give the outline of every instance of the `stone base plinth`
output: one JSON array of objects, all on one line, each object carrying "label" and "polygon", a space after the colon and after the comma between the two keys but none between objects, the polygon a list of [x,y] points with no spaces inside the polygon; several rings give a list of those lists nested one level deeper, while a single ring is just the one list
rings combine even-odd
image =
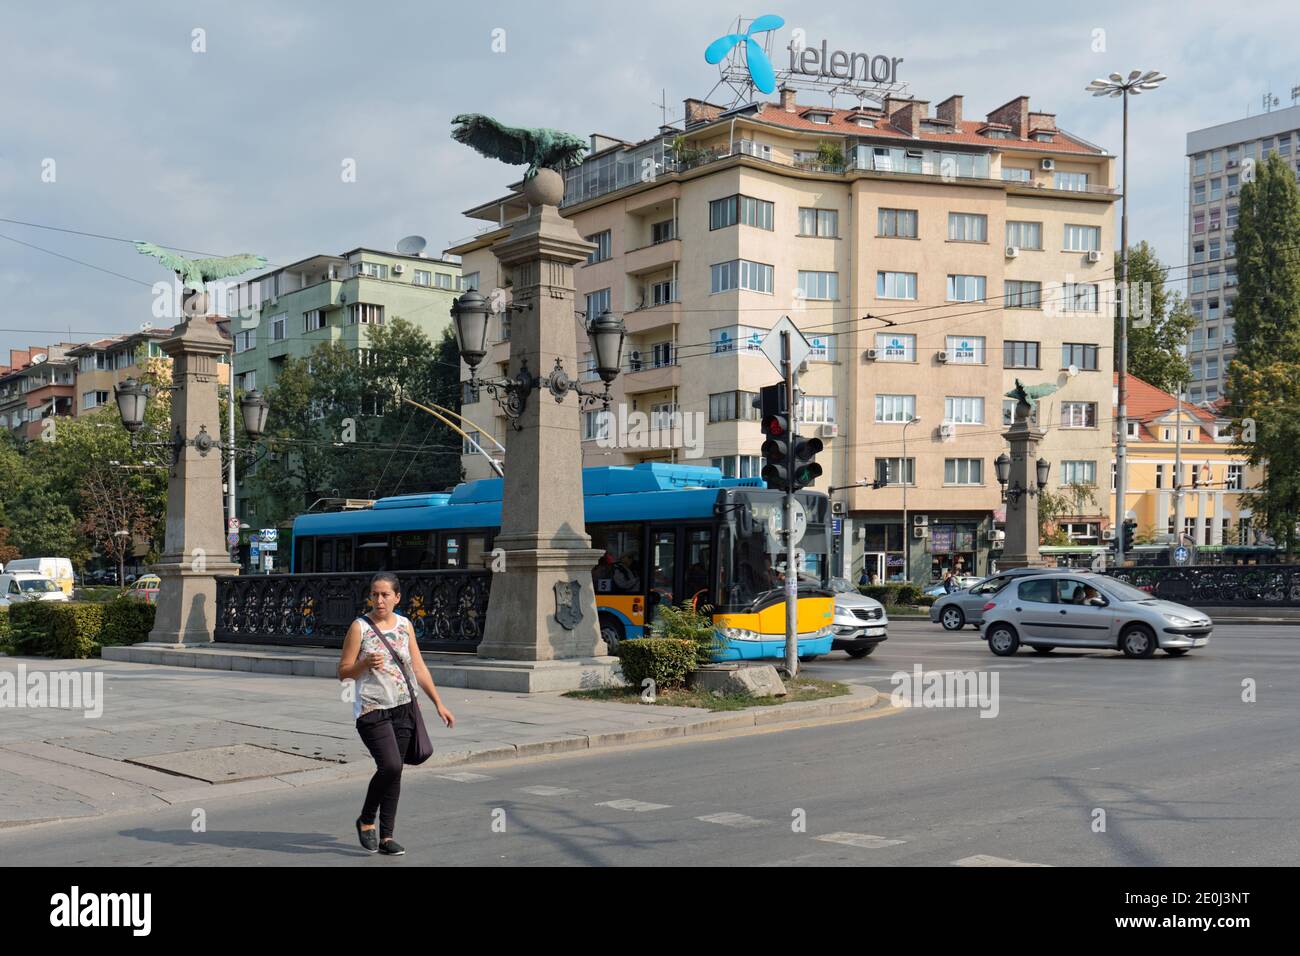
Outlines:
[{"label": "stone base plinth", "polygon": [[[505,661],[547,661],[604,657],[609,653],[599,633],[591,571],[604,552],[598,549],[582,548],[569,549],[543,548],[504,551],[504,569],[492,579],[484,638],[477,650],[478,658]],[[564,609],[557,608],[556,584],[566,585],[570,595],[577,595]],[[556,614],[566,616],[572,628],[561,623]]]},{"label": "stone base plinth", "polygon": [[239,566],[227,560],[206,562],[202,571],[195,570],[192,562],[179,562],[166,558],[149,569],[161,578],[156,607],[155,624],[147,639],[152,643],[169,644],[212,643],[216,620],[216,574],[238,574]]}]

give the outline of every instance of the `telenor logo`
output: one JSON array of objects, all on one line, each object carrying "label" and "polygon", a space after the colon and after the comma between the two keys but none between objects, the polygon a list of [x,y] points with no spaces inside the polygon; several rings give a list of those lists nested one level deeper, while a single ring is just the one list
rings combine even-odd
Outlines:
[{"label": "telenor logo", "polygon": [[741,42],[745,42],[745,58],[750,77],[757,89],[770,95],[775,89],[775,73],[768,57],[753,35],[778,29],[784,25],[783,17],[774,15],[762,15],[754,20],[744,34],[727,34],[712,42],[707,48],[705,54],[706,63],[718,64]]}]

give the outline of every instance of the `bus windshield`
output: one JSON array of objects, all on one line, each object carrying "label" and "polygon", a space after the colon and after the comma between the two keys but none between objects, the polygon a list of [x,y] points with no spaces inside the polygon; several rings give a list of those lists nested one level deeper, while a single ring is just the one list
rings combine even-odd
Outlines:
[{"label": "bus windshield", "polygon": [[[720,546],[721,556],[731,566],[720,569],[728,606],[748,606],[770,592],[784,588],[786,555],[782,532],[784,520],[784,497],[780,492],[764,489],[743,489],[736,492],[733,507],[727,510],[727,520],[723,534],[726,540]],[[804,535],[797,547],[805,553],[800,569],[800,590],[824,587],[829,547],[827,520],[829,501],[824,495],[813,493],[796,494],[796,508],[802,512],[803,519],[796,515],[796,526],[805,525]]]}]

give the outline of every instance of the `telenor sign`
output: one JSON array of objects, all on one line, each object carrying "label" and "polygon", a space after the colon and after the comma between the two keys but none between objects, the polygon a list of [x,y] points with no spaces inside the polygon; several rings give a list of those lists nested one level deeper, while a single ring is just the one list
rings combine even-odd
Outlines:
[{"label": "telenor sign", "polygon": [[791,46],[789,71],[807,75],[873,82],[895,82],[897,78],[897,68],[904,58],[881,55],[870,56],[864,53],[848,53],[842,50],[828,51],[828,41],[823,40],[820,49],[810,46],[801,49]]}]

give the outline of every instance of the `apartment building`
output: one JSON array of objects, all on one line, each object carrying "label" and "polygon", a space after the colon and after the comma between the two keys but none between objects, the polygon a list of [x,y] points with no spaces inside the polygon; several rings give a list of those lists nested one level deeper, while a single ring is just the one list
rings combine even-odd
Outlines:
[{"label": "apartment building", "polygon": [[1232,310],[1237,284],[1234,233],[1238,219],[1240,190],[1247,165],[1263,161],[1270,153],[1278,153],[1294,170],[1300,181],[1300,106],[1293,106],[1187,133],[1186,148],[1189,175],[1187,209],[1189,263],[1187,295],[1197,322],[1187,348],[1191,367],[1187,397],[1194,403],[1215,401],[1223,395],[1227,369],[1236,351]]},{"label": "apartment building", "polygon": [[[238,284],[229,291],[225,311],[229,313],[234,341],[234,371],[236,387],[245,392],[257,388],[264,392],[273,386],[287,358],[304,358],[321,343],[338,343],[362,353],[367,347],[370,328],[400,317],[423,330],[432,339],[437,340],[451,323],[450,307],[461,286],[461,267],[457,261],[412,254],[357,248],[339,255],[316,255]],[[245,498],[241,484],[239,498],[245,519],[256,519],[256,502]],[[359,414],[383,414],[383,407],[359,409]]]},{"label": "apartment building", "polygon": [[[1128,380],[1128,416],[1129,426],[1127,508],[1136,518],[1139,540],[1190,542],[1202,547],[1258,544],[1252,524],[1251,489],[1259,483],[1260,473],[1234,445],[1230,429],[1231,420],[1212,405],[1185,402],[1131,375]],[[1176,506],[1180,490],[1183,507]],[[1180,511],[1182,526],[1177,524]]]},{"label": "apartment building", "polygon": [[75,343],[58,343],[42,347],[38,346],[20,350],[11,350],[8,366],[0,366],[0,426],[21,439],[32,440],[40,435],[42,419],[72,415],[75,404],[75,360],[68,357],[68,351],[75,347]]},{"label": "apartment building", "polygon": [[[167,359],[158,344],[173,334],[170,328],[146,330],[131,334],[110,337],[79,345],[68,350],[67,355],[76,362],[75,392],[76,398],[73,414],[78,417],[115,404],[114,388],[127,378],[140,378],[145,362],[150,359]],[[221,385],[228,385],[230,378],[230,356],[219,356],[218,380]]]},{"label": "apartment building", "polygon": [[[663,428],[634,443],[593,412],[582,423],[587,466],[666,460],[713,464],[729,475],[758,476],[762,438],[751,397],[778,376],[756,345],[781,316],[790,315],[814,347],[801,375],[800,430],[823,437],[823,489],[889,476],[889,487],[837,490],[834,500],[848,519],[841,544],[845,571],[927,579],[946,566],[982,573],[997,550],[995,524],[1005,516],[991,462],[1002,451],[1012,403],[1003,396],[1017,380],[1061,386],[1039,409],[1054,481],[1091,481],[1110,456],[1109,402],[1112,336],[1107,283],[1112,277],[1114,178],[1112,156],[1057,127],[1054,115],[1031,110],[1028,97],[1018,97],[980,118],[966,118],[960,95],[937,103],[887,97],[882,108],[846,110],[798,103],[794,91],[782,89],[777,100],[727,109],[687,99],[683,129],[666,128],[637,144],[593,135],[589,157],[568,175],[562,211],[597,248],[575,272],[579,311],[621,313],[627,328],[624,371],[613,386],[620,415],[644,411],[652,423],[672,424],[674,412],[697,417],[703,427]],[[528,210],[518,191],[466,211],[489,225],[447,251],[463,256],[466,281],[486,294],[507,284],[491,249]],[[467,393],[463,413],[506,444],[507,424],[485,392]],[[509,355],[507,313],[481,369],[486,376],[504,371]],[[488,474],[482,456],[464,457],[468,477]],[[579,357],[588,349],[580,315],[574,317]],[[910,540],[911,569],[904,569],[904,540]]]}]

